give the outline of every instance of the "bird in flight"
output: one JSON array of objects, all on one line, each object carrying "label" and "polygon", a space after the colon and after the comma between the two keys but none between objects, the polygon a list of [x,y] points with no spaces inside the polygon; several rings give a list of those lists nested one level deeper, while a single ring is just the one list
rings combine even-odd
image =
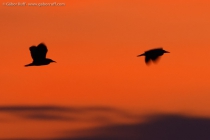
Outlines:
[{"label": "bird in flight", "polygon": [[158,60],[158,58],[164,54],[165,53],[170,53],[167,51],[163,50],[163,48],[156,48],[154,49],[150,49],[152,50],[144,51],[146,52],[137,56],[137,57],[141,56],[145,56],[145,63],[148,64],[149,64],[150,61],[154,61],[154,62]]},{"label": "bird in flight", "polygon": [[36,46],[32,46],[29,48],[31,55],[31,56],[33,60],[33,62],[24,66],[27,66],[25,67],[30,66],[36,66],[47,65],[51,63],[51,62],[55,62],[54,60],[47,58],[46,57],[47,52],[48,50],[45,44],[44,43],[40,43],[36,48]]}]

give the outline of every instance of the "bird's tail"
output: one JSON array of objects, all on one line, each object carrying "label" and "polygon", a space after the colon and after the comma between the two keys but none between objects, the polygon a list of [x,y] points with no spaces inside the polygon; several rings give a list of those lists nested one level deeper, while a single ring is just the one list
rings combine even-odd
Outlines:
[{"label": "bird's tail", "polygon": [[23,66],[26,66],[24,67],[33,66],[33,64],[31,63]]},{"label": "bird's tail", "polygon": [[144,53],[137,56],[138,57],[146,55],[145,54]]}]

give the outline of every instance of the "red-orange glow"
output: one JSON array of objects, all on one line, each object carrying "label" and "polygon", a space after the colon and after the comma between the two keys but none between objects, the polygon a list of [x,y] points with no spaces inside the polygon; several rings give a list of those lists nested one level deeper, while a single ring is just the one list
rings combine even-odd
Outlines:
[{"label": "red-orange glow", "polygon": [[[70,1],[64,0],[59,2],[67,4],[64,6],[26,7],[14,6],[0,6],[0,34],[1,38],[0,73],[0,106],[15,105],[33,105],[84,106],[107,106],[141,114],[157,112],[172,113],[180,113],[201,116],[210,116],[209,108],[210,104],[209,85],[210,73],[209,75],[210,65],[210,43],[209,38],[210,34],[209,1],[202,1],[190,0],[180,1],[152,0],[148,1],[144,0],[139,1],[117,0],[72,0]],[[47,57],[51,58],[57,62],[49,65],[40,67],[23,67],[32,61],[29,50],[29,46],[36,45],[43,42],[48,46],[48,52]],[[14,137],[18,136],[34,136],[40,133],[40,137],[46,137],[39,129],[43,122],[34,123],[34,131],[26,132],[30,127],[31,123],[24,122],[25,126],[20,128],[19,122],[12,124],[0,124],[6,129],[0,131],[0,137],[8,138],[11,131],[14,132]],[[143,57],[135,57],[145,51],[156,47],[162,47],[172,53],[163,55],[158,63],[149,66],[145,65]],[[81,123],[74,123],[74,127],[78,129],[90,125]],[[63,123],[54,123],[55,127],[70,128]],[[48,122],[44,122],[44,129],[49,127]],[[43,2],[43,0],[36,0],[36,3]],[[47,0],[45,2],[51,2],[53,1]]]}]

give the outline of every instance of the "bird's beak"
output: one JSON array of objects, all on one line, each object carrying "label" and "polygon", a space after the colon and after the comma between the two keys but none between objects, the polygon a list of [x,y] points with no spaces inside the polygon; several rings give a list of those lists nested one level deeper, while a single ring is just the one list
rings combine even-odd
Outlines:
[{"label": "bird's beak", "polygon": [[171,52],[165,51],[165,53],[169,53]]},{"label": "bird's beak", "polygon": [[55,61],[51,61],[56,63],[58,62]]}]

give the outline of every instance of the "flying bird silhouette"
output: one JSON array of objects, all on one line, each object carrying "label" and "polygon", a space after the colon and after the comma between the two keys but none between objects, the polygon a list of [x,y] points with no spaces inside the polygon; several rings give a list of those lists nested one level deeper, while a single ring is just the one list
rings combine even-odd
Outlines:
[{"label": "flying bird silhouette", "polygon": [[137,56],[137,57],[141,56],[145,56],[145,63],[147,64],[151,61],[157,61],[159,57],[163,55],[165,53],[170,53],[167,51],[163,50],[163,48],[157,48],[153,49],[150,50],[146,51],[144,51],[146,52]]},{"label": "flying bird silhouette", "polygon": [[26,66],[36,66],[47,65],[51,63],[51,62],[55,62],[54,60],[47,58],[46,57],[47,52],[48,50],[45,44],[41,43],[36,47],[37,46],[32,46],[29,48],[31,55],[31,56],[33,60],[33,62],[29,64],[25,65]]}]

